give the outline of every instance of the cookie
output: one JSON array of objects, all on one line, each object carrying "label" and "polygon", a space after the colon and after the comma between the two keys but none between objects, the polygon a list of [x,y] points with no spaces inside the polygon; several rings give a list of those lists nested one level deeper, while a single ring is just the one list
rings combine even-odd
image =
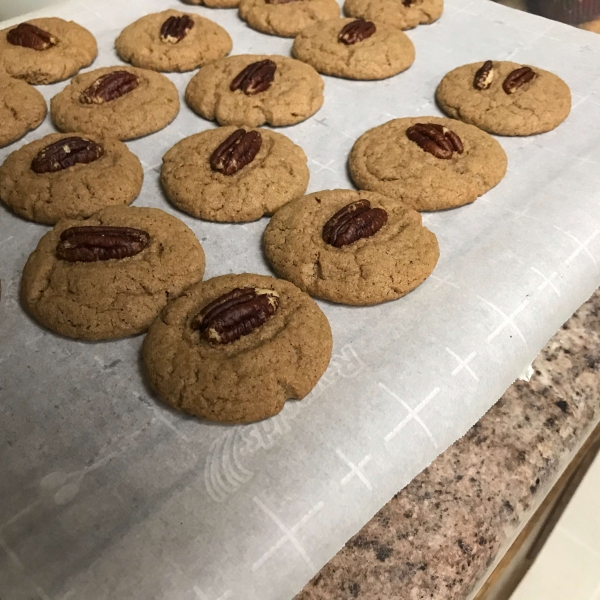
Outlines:
[{"label": "cookie", "polygon": [[[441,109],[448,115],[474,125],[491,133],[509,136],[524,136],[546,132],[555,128],[568,117],[571,107],[571,91],[563,80],[552,73],[536,67],[527,67],[516,63],[504,61],[486,61],[464,65],[453,70],[444,76],[436,91],[436,100]],[[479,83],[475,82],[476,76]]]},{"label": "cookie", "polygon": [[324,82],[314,68],[300,61],[277,55],[236,55],[214,61],[201,69],[191,80],[187,87],[185,96],[188,104],[199,115],[209,120],[216,120],[222,125],[257,127],[266,123],[273,126],[291,125],[303,121],[318,111],[323,103]]},{"label": "cookie", "polygon": [[126,66],[114,66],[91,71],[75,76],[65,89],[51,99],[50,106],[52,120],[61,131],[90,133],[125,140],[141,137],[155,132],[167,126],[178,114],[180,105],[177,87],[165,76],[153,71]]},{"label": "cookie", "polygon": [[139,195],[143,180],[143,168],[138,158],[119,140],[87,134],[52,134],[24,146],[9,155],[0,169],[0,199],[17,214],[27,219],[46,224],[54,224],[63,219],[86,219],[106,206],[130,204]]},{"label": "cookie", "polygon": [[182,0],[185,4],[196,5],[202,5],[211,8],[234,8],[239,6],[239,0]]},{"label": "cookie", "polygon": [[327,318],[312,299],[289,282],[259,275],[243,274],[216,277],[193,286],[167,307],[151,327],[144,341],[143,358],[152,386],[164,402],[179,410],[207,420],[228,423],[247,423],[267,418],[280,412],[288,399],[302,399],[311,391],[327,368],[332,352],[332,334]]},{"label": "cookie", "polygon": [[97,56],[97,44],[95,38],[88,30],[73,22],[55,18],[37,18],[0,31],[0,70],[15,78],[22,79],[33,85],[54,83],[71,77],[81,69],[90,65]]},{"label": "cookie", "polygon": [[239,130],[232,126],[208,130],[188,137],[179,142],[164,155],[161,173],[161,181],[168,198],[179,208],[192,216],[213,221],[239,222],[252,221],[271,214],[290,201],[303,195],[308,185],[309,175],[306,156],[303,150],[284,135],[267,130]]},{"label": "cookie", "polygon": [[36,89],[25,82],[5,75],[0,74],[0,147],[4,147],[19,139],[30,131],[38,127],[43,121],[46,115],[47,109],[46,103],[42,95]]},{"label": "cookie", "polygon": [[193,70],[213,60],[226,56],[232,50],[232,40],[224,29],[215,23],[198,15],[185,13],[175,10],[167,10],[162,12],[146,15],[124,29],[115,42],[115,48],[121,59],[138,67],[157,71],[180,72]]},{"label": "cookie", "polygon": [[340,11],[338,3],[334,0],[241,0],[239,6],[239,15],[252,28],[267,34],[285,37],[294,37],[307,27],[319,22],[324,21],[338,17]]},{"label": "cookie", "polygon": [[421,116],[422,117],[394,119],[363,134],[354,144],[349,157],[349,169],[352,178],[359,188],[378,192],[397,199],[418,211],[429,211],[453,208],[472,202],[499,183],[506,173],[507,157],[501,145],[492,137],[476,127],[454,120],[445,118]]},{"label": "cookie", "polygon": [[600,33],[600,19],[592,21],[590,21],[579,24],[578,27],[585,30],[597,33]]},{"label": "cookie", "polygon": [[292,51],[294,57],[313,66],[316,70],[323,74],[352,79],[365,80],[383,79],[397,74],[409,68],[414,61],[415,53],[413,44],[405,34],[397,29],[381,22],[375,23],[360,19],[339,18],[321,22],[305,29],[295,38]]},{"label": "cookie", "polygon": [[369,19],[376,22],[381,22],[393,27],[404,30],[414,28],[421,24],[429,24],[439,19],[443,11],[443,0],[346,0],[343,9],[344,14],[349,17]]},{"label": "cookie", "polygon": [[141,333],[147,329],[170,299],[174,298],[191,285],[202,279],[205,263],[203,249],[193,233],[183,222],[159,209],[115,206],[103,210],[86,220],[62,220],[42,238],[25,265],[21,285],[22,300],[29,313],[44,326],[59,334],[76,339],[91,340],[113,339]]},{"label": "cookie", "polygon": [[348,305],[371,305],[400,298],[420,285],[433,271],[440,256],[436,236],[422,225],[421,215],[395,199],[377,193],[338,189],[314,193],[289,203],[273,216],[264,233],[263,244],[265,255],[277,274],[313,296]]}]

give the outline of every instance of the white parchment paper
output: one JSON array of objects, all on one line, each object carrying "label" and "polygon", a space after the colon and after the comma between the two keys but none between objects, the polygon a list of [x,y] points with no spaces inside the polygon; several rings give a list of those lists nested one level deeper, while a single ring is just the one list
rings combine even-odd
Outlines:
[{"label": "white parchment paper", "polygon": [[[0,593],[1,600],[52,599],[282,600],[291,598],[383,504],[482,416],[578,306],[600,285],[600,37],[481,0],[448,0],[440,22],[408,32],[418,51],[416,62],[408,72],[382,82],[352,82],[326,77],[325,105],[312,119],[283,131],[310,156],[310,191],[349,186],[345,162],[354,140],[365,131],[394,117],[439,114],[432,99],[437,82],[453,67],[476,60],[509,59],[551,70],[567,80],[574,94],[573,113],[558,130],[535,137],[500,140],[510,159],[505,181],[472,206],[424,217],[441,242],[441,259],[433,277],[405,299],[366,309],[320,303],[334,329],[334,356],[326,375],[305,402],[290,402],[279,417],[243,428],[209,425],[170,411],[157,402],[141,374],[140,337],[110,343],[82,344],[53,335],[27,317],[18,301],[21,268],[46,229],[0,209]],[[162,132],[128,144],[145,164],[145,182],[137,206],[157,206],[177,215],[193,228],[207,252],[207,277],[232,272],[270,273],[259,244],[267,219],[247,225],[212,224],[189,218],[169,205],[158,186],[161,156],[179,139],[212,126],[184,106],[174,123]],[[117,64],[112,42],[123,27],[145,13],[185,5],[169,0],[68,0],[41,13],[76,20],[97,35],[101,52],[93,67]],[[255,33],[238,19],[236,11],[186,7],[221,23],[234,39],[234,52],[289,54],[292,41]],[[48,118],[41,128],[0,153],[0,159],[23,144],[53,131]],[[48,100],[64,87],[63,83],[39,88]],[[182,93],[192,74],[170,75]]]}]

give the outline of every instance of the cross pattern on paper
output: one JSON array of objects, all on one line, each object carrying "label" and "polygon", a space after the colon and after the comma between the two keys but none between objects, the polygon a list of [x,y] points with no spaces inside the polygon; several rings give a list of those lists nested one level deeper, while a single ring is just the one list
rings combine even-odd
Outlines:
[{"label": "cross pattern on paper", "polygon": [[530,219],[535,220],[539,220],[537,218],[527,214],[530,208],[528,205],[523,210],[519,211],[504,207],[506,211],[514,215],[513,222],[517,222],[521,223],[521,221],[524,217]]},{"label": "cross pattern on paper", "polygon": [[572,262],[583,252],[591,259],[596,266],[598,266],[597,260],[588,248],[589,244],[597,237],[600,232],[597,228],[592,235],[586,240],[582,242],[574,235],[556,226],[553,227],[571,239],[578,246],[575,250],[565,261],[565,265],[568,265]]},{"label": "cross pattern on paper", "polygon": [[459,362],[459,365],[452,371],[451,376],[454,377],[464,369],[467,371],[476,382],[479,382],[479,378],[469,365],[470,362],[477,356],[477,352],[472,352],[467,358],[463,360],[460,356],[451,350],[450,348],[446,347],[446,351]]},{"label": "cross pattern on paper", "polygon": [[314,159],[310,160],[315,164],[320,167],[316,172],[315,170],[315,174],[319,173],[325,170],[327,170],[333,173],[337,172],[329,166],[335,162],[335,160],[331,160],[324,165]]},{"label": "cross pattern on paper", "polygon": [[546,277],[541,271],[534,267],[531,267],[531,270],[542,278],[545,281],[538,287],[538,291],[543,291],[546,287],[550,286],[555,293],[560,297],[561,295],[560,291],[552,281],[559,275],[556,271],[552,272],[550,276]]},{"label": "cross pattern on paper", "polygon": [[477,297],[502,317],[503,321],[488,337],[486,341],[490,342],[497,337],[508,325],[517,334],[527,347],[527,342],[523,334],[514,321],[514,318],[528,306],[529,302],[526,298],[509,316],[505,313],[493,303],[480,296]]},{"label": "cross pattern on paper", "polygon": [[396,436],[411,420],[415,420],[423,429],[436,449],[438,445],[430,430],[421,418],[420,419],[419,412],[436,396],[440,392],[440,388],[436,387],[430,393],[414,410],[403,400],[383,384],[379,382],[379,387],[391,396],[398,402],[408,411],[408,415],[390,432],[384,437],[385,441],[388,442]]},{"label": "cross pattern on paper", "polygon": [[[198,598],[201,600],[213,600],[203,592],[198,586],[193,586],[193,590]],[[230,590],[227,590],[215,600],[227,600],[233,597],[234,593]]]},{"label": "cross pattern on paper", "polygon": [[341,485],[345,485],[357,475],[359,479],[369,491],[373,490],[371,483],[364,474],[362,470],[372,458],[368,453],[357,465],[352,462],[340,449],[336,449],[337,454],[351,469],[349,473],[342,478]]},{"label": "cross pattern on paper", "polygon": [[252,572],[256,571],[287,542],[291,542],[301,556],[313,572],[317,569],[306,551],[296,536],[299,529],[315,514],[324,507],[324,503],[320,502],[301,518],[295,525],[288,529],[277,515],[266,506],[257,496],[252,499],[261,509],[279,528],[284,534],[275,545],[270,548],[261,558],[252,565]]},{"label": "cross pattern on paper", "polygon": [[431,273],[430,278],[439,282],[435,285],[434,290],[436,290],[443,285],[451,287],[455,289],[461,289],[458,285],[448,280],[452,279],[452,274],[449,274],[442,278],[432,274]]}]

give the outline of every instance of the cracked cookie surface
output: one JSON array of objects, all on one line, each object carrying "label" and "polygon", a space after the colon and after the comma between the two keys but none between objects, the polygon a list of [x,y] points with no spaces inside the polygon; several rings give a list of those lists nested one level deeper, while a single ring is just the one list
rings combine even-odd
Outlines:
[{"label": "cracked cookie surface", "polygon": [[[332,333],[327,318],[311,298],[289,282],[261,275],[241,274],[216,277],[193,286],[168,305],[151,327],[144,341],[143,358],[153,387],[164,402],[179,410],[208,420],[231,423],[247,423],[270,417],[280,412],[288,399],[302,399],[311,391],[327,368],[332,352]],[[201,308],[233,289],[246,287],[274,290],[279,296],[279,308],[267,321],[247,335],[227,344],[215,344],[208,341],[190,326]]]},{"label": "cracked cookie surface", "polygon": [[[183,222],[159,209],[131,207],[108,207],[87,220],[62,220],[41,239],[25,265],[21,285],[21,298],[29,313],[44,326],[59,334],[76,339],[91,340],[113,339],[140,333],[146,330],[171,298],[178,296],[186,288],[202,279],[205,263],[204,252],[194,234]],[[57,258],[56,249],[62,232],[72,226],[102,225],[137,228],[150,233],[150,245],[137,255],[122,259],[93,262],[69,262]]]},{"label": "cracked cookie surface", "polygon": [[[309,294],[335,302],[353,305],[370,305],[400,298],[418,286],[432,273],[439,257],[439,249],[436,236],[423,226],[420,214],[408,208],[397,200],[372,192],[358,192],[351,190],[327,190],[305,196],[286,205],[273,216],[264,233],[263,245],[266,256],[278,275],[290,281]],[[323,239],[323,228],[334,214],[347,205],[360,200],[368,200],[373,208],[383,208],[387,213],[387,223],[375,234],[339,248],[326,243]]]},{"label": "cracked cookie surface", "polygon": [[475,74],[482,66],[483,62],[473,63],[456,68],[444,76],[436,91],[436,100],[441,109],[449,116],[477,126],[482,129],[494,134],[510,136],[524,136],[546,132],[555,128],[568,117],[571,107],[571,94],[568,85],[555,74],[532,66],[536,76],[513,93],[508,95],[503,88],[503,82],[510,73],[524,65],[506,61],[493,61],[494,75],[491,85],[488,89],[478,90],[473,85]]},{"label": "cracked cookie surface", "polygon": [[[51,99],[50,108],[53,122],[61,131],[70,132],[78,131],[126,140],[144,136],[164,128],[177,116],[180,107],[178,91],[174,84],[165,76],[150,70],[126,66],[114,66],[94,70],[78,75],[58,94]],[[101,77],[115,71],[125,71],[136,74],[140,85],[128,93],[114,100],[102,103],[84,103],[80,101],[80,94]]]},{"label": "cracked cookie surface", "polygon": [[57,18],[38,18],[25,21],[43,30],[55,37],[57,44],[41,51],[12,44],[7,41],[7,33],[16,26],[9,27],[0,31],[0,70],[15,78],[22,79],[33,85],[54,83],[71,77],[81,69],[90,65],[97,56],[97,44],[93,35],[86,29],[76,23]]},{"label": "cracked cookie surface", "polygon": [[288,202],[303,195],[308,184],[309,173],[305,152],[285,136],[268,130],[247,130],[260,132],[262,139],[260,150],[252,162],[232,175],[225,175],[212,169],[209,160],[213,151],[235,131],[236,127],[228,126],[208,130],[183,139],[164,155],[161,173],[161,181],[168,197],[178,208],[196,217],[215,221],[238,222],[251,221],[273,213]]},{"label": "cracked cookie surface", "polygon": [[19,139],[30,131],[38,127],[43,121],[47,112],[47,108],[45,100],[39,91],[24,81],[0,74],[0,147],[6,146]]},{"label": "cracked cookie surface", "polygon": [[415,55],[414,46],[408,37],[396,28],[380,22],[376,23],[376,30],[373,35],[354,44],[347,45],[339,41],[338,37],[343,27],[355,20],[350,18],[339,18],[316,24],[304,30],[295,38],[292,51],[294,57],[313,66],[316,70],[323,74],[352,79],[365,80],[383,79],[397,74],[409,68],[414,61]]},{"label": "cracked cookie surface", "polygon": [[[303,121],[318,111],[322,105],[324,84],[322,79],[313,67],[297,60],[277,55],[236,55],[214,61],[201,69],[191,80],[187,87],[185,96],[188,104],[196,113],[209,120],[216,120],[223,125],[231,125],[257,127],[266,123],[275,126],[291,125]],[[265,91],[252,95],[247,95],[240,89],[231,92],[230,86],[233,79],[250,64],[267,59],[273,61],[277,66],[273,81]]]},{"label": "cracked cookie surface", "polygon": [[[168,72],[181,72],[193,70],[213,60],[226,56],[232,50],[232,42],[228,33],[216,23],[199,15],[181,12],[176,10],[167,10],[162,12],[146,15],[125,28],[114,43],[119,57],[137,67]],[[168,18],[187,16],[192,19],[194,25],[181,40],[176,43],[165,42],[161,38],[161,28]]]},{"label": "cracked cookie surface", "polygon": [[270,4],[263,0],[241,0],[239,6],[239,16],[247,22],[249,26],[261,32],[284,37],[294,37],[306,28],[318,22],[328,20],[339,16],[340,10],[336,0],[297,0],[278,4],[276,3]]},{"label": "cracked cookie surface", "polygon": [[63,139],[71,138],[74,134],[51,134],[20,148],[8,156],[0,170],[0,199],[16,213],[27,219],[46,224],[55,224],[61,219],[87,218],[107,206],[130,204],[139,195],[143,180],[143,168],[138,158],[120,141],[95,135],[81,134],[81,138],[98,143],[104,151],[99,159],[87,164],[77,164],[57,172],[37,173],[31,168],[33,159],[46,147]]},{"label": "cracked cookie surface", "polygon": [[346,0],[343,9],[345,16],[356,18],[360,17],[377,22],[382,22],[393,27],[404,30],[414,28],[421,24],[429,24],[439,19],[443,11],[443,0],[413,0],[408,7],[403,0]]},{"label": "cracked cookie surface", "polygon": [[[348,162],[351,177],[359,188],[378,192],[397,199],[418,211],[429,211],[453,208],[470,203],[499,183],[506,173],[507,157],[502,147],[493,137],[474,126],[452,119],[422,116],[420,117],[395,119],[372,129],[360,136],[353,146]],[[460,136],[464,149],[463,154],[454,153],[450,160],[437,158],[409,139],[406,134],[408,128],[419,123],[437,124],[447,128]]]}]

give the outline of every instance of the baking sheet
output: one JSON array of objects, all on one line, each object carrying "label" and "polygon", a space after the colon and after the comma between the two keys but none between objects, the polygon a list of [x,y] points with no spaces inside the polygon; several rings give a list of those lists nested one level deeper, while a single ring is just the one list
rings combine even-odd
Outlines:
[{"label": "baking sheet", "polygon": [[[0,209],[0,593],[2,600],[57,599],[281,600],[291,598],[383,504],[479,419],[532,360],[555,331],[600,283],[600,37],[481,0],[448,0],[440,22],[408,32],[417,49],[417,61],[408,72],[382,82],[352,82],[326,77],[325,106],[309,121],[281,130],[308,152],[311,172],[309,191],[350,186],[345,161],[354,140],[365,131],[394,117],[439,114],[432,99],[436,84],[449,69],[474,60],[508,59],[549,69],[564,78],[573,89],[574,111],[556,131],[536,137],[500,140],[509,157],[509,171],[501,184],[472,206],[424,217],[441,242],[441,259],[432,277],[404,300],[368,308],[351,308],[320,302],[334,329],[334,353],[329,370],[304,402],[289,402],[279,416],[250,426],[230,427],[208,424],[171,412],[156,401],[140,370],[141,336],[113,343],[82,344],[52,335],[27,317],[18,301],[19,273],[45,229]],[[158,186],[161,157],[178,139],[213,126],[184,107],[174,123],[159,133],[127,144],[145,163],[145,183],[137,206],[156,206],[179,216],[196,232],[207,254],[207,277],[233,272],[270,273],[259,248],[266,220],[244,225],[213,224],[191,219],[169,205]],[[203,14],[224,26],[234,39],[234,52],[289,54],[292,41],[263,35],[246,27],[234,10],[212,10],[159,0],[70,0],[40,13],[72,19],[89,28],[98,38],[100,54],[93,68],[119,63],[111,46],[121,28],[145,13],[173,7]],[[48,119],[40,128],[1,153],[0,159],[23,144],[54,131]],[[64,87],[62,83],[39,88],[48,100]],[[192,74],[169,75],[182,92]]]}]

